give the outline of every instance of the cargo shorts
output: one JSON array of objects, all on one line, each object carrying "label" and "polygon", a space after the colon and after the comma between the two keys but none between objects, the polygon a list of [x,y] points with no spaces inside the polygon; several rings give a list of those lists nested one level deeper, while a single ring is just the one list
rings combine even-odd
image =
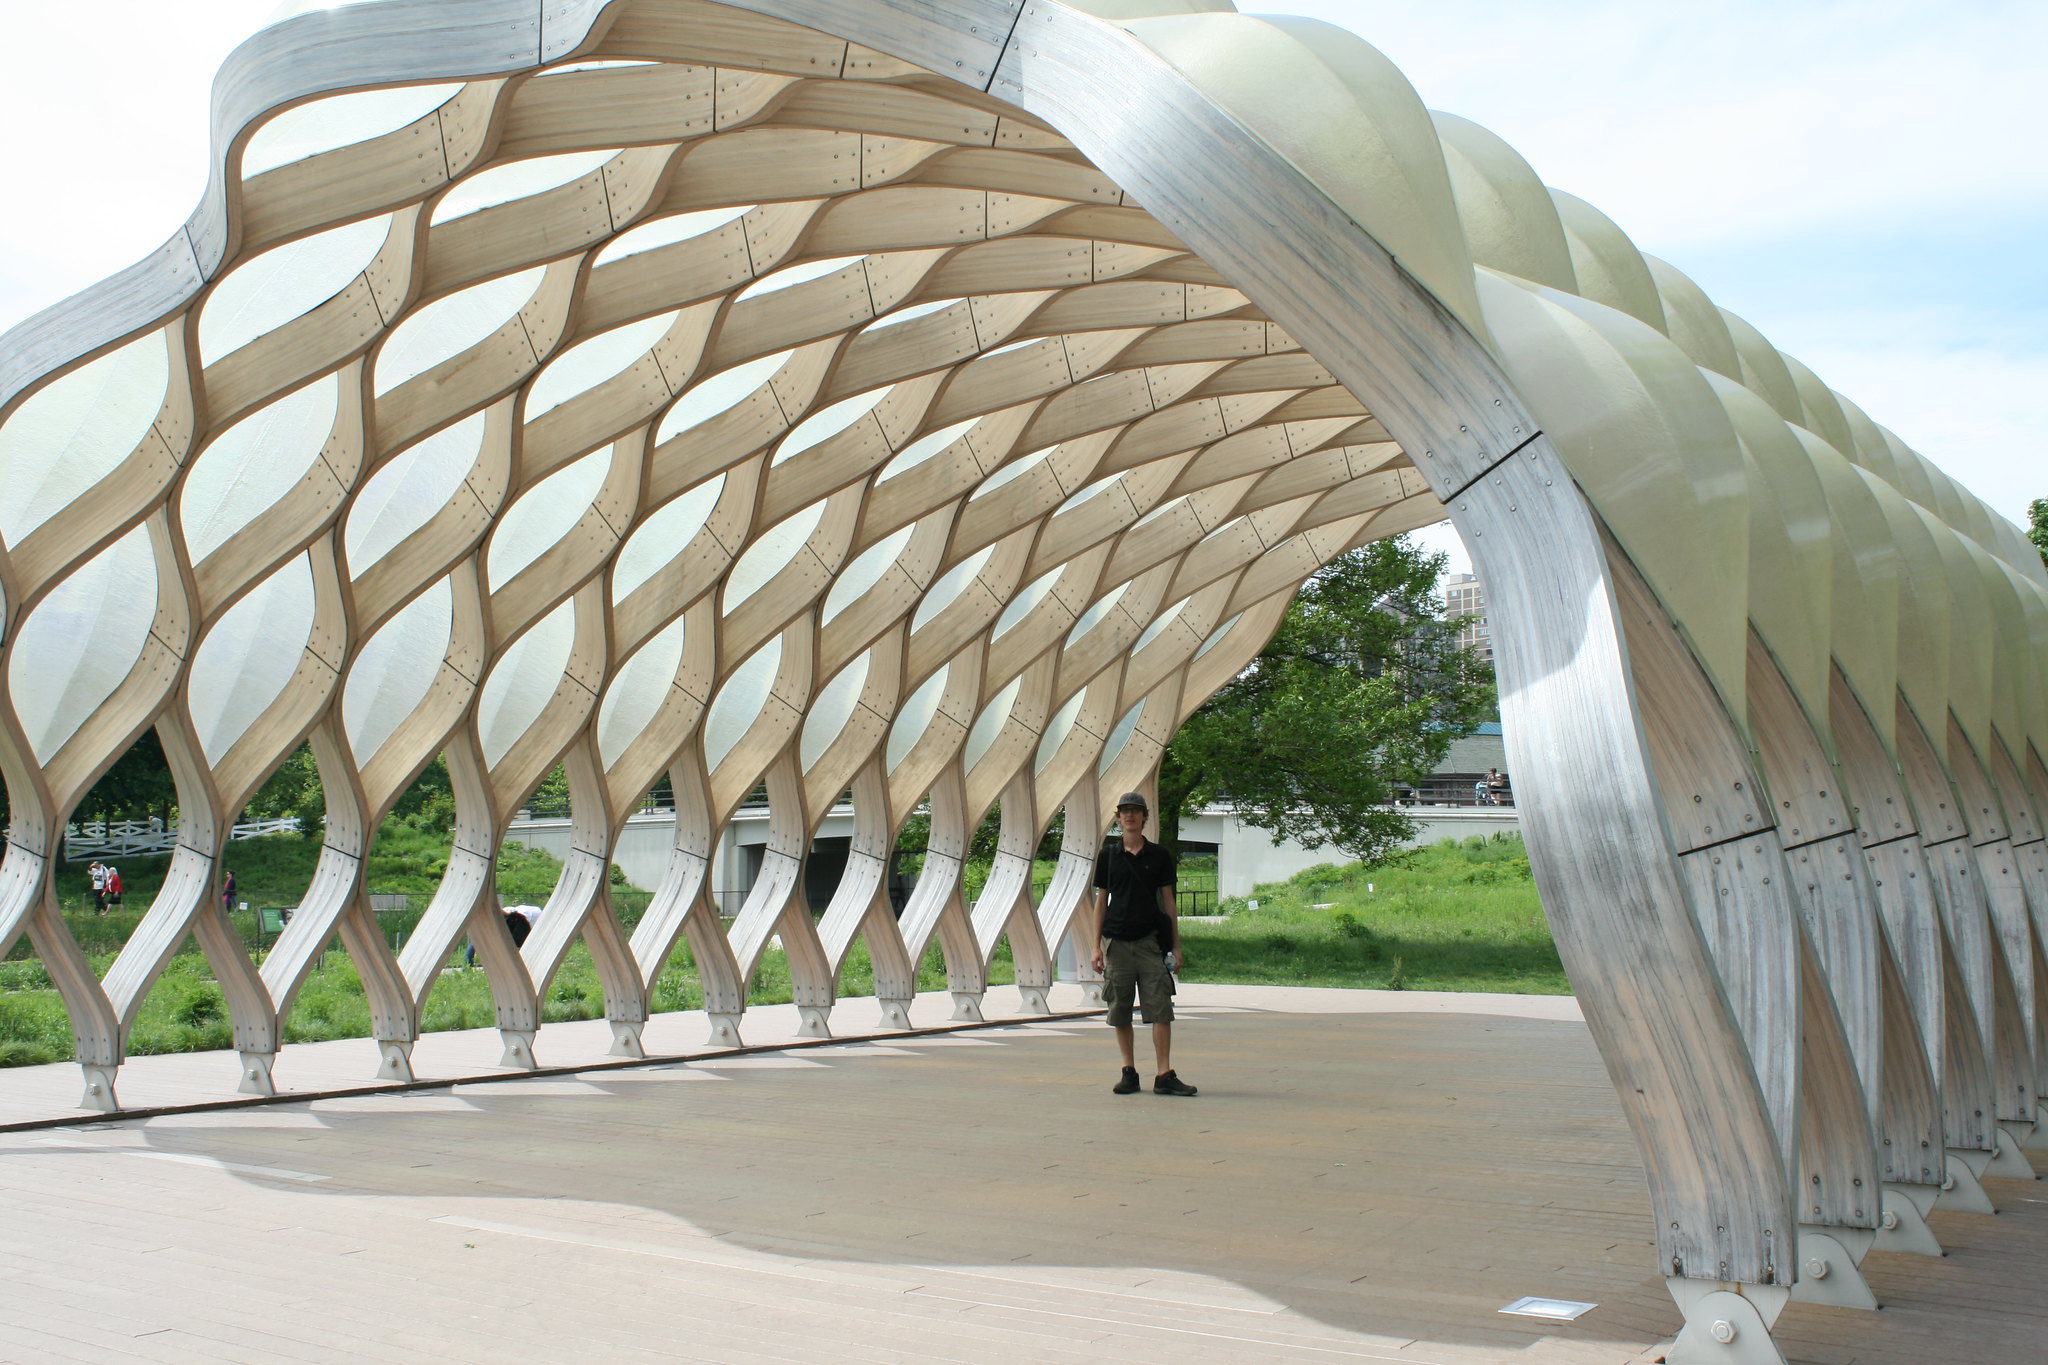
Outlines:
[{"label": "cargo shorts", "polygon": [[1155,935],[1135,940],[1105,939],[1104,989],[1108,1005],[1107,1022],[1113,1027],[1131,1026],[1134,994],[1141,1004],[1140,1015],[1146,1024],[1170,1023],[1174,1017],[1172,1001],[1174,983]]}]

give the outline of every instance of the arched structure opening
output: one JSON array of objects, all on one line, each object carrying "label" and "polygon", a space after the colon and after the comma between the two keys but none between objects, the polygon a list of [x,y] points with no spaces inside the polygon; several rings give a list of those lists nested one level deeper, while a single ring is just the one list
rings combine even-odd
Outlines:
[{"label": "arched structure opening", "polygon": [[[267,1088],[279,1017],[319,948],[339,932],[364,975],[388,1075],[406,1075],[420,1004],[452,947],[476,939],[512,1060],[530,1062],[545,983],[579,936],[597,961],[619,1052],[635,1056],[651,985],[686,938],[721,1038],[738,1038],[749,974],[779,936],[810,1028],[826,1032],[845,955],[864,943],[886,1017],[899,1018],[926,947],[941,943],[958,1008],[971,1015],[999,941],[1041,1001],[1114,792],[1149,786],[1174,726],[1259,651],[1301,581],[1344,549],[1452,516],[1490,587],[1502,697],[1531,854],[1562,955],[1642,1146],[1658,1217],[1658,1257],[1690,1322],[1677,1359],[1717,1359],[1716,1323],[1755,1341],[1793,1290],[1855,1298],[1855,1263],[1876,1239],[1927,1248],[1926,1210],[2019,1154],[2046,1065],[2048,577],[2017,532],[1586,204],[1550,189],[1498,138],[1422,106],[1396,70],[1351,34],[1174,0],[512,3],[354,6],[283,21],[238,51],[218,87],[219,175],[191,224],[156,256],[0,343],[6,687],[0,742],[12,818],[0,881],[0,944],[30,932],[66,994],[92,1093],[110,1105],[128,1016],[173,943],[198,933],[227,990],[248,1089]],[[179,860],[129,953],[98,981],[54,913],[49,872],[70,807],[138,733],[155,726],[179,779]],[[259,973],[219,921],[208,890],[233,813],[300,742],[311,742],[328,800],[326,850],[296,920]],[[377,821],[436,753],[455,785],[456,847],[438,894],[401,955],[373,932],[361,869]],[[491,867],[514,810],[558,763],[570,787],[574,848],[537,932],[517,947],[491,913]],[[631,936],[611,910],[606,872],[624,820],[662,782],[679,814],[670,869]],[[764,786],[771,823],[762,865],[729,923],[706,886],[716,831]],[[803,863],[825,816],[850,797],[854,833],[823,917],[812,915]],[[932,821],[924,874],[899,916],[884,883],[895,832],[922,806]],[[1003,851],[972,905],[959,878],[969,832],[1000,801]],[[1053,884],[1032,895],[1029,852],[1062,808],[1068,837]]]}]

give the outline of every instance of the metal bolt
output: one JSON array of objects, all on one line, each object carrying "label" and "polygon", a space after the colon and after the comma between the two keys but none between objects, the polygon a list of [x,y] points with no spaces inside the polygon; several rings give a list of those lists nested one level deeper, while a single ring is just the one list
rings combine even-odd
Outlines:
[{"label": "metal bolt", "polygon": [[1829,1262],[1824,1258],[1816,1256],[1810,1258],[1805,1262],[1804,1271],[1808,1276],[1814,1279],[1825,1279],[1830,1272]]},{"label": "metal bolt", "polygon": [[1732,1343],[1737,1338],[1737,1330],[1732,1322],[1724,1319],[1716,1319],[1709,1328],[1709,1334],[1716,1342],[1724,1344]]},{"label": "metal bolt", "polygon": [[1881,1216],[1881,1225],[1886,1231],[1896,1230],[1899,1225],[1898,1216],[1894,1210],[1886,1210]]}]

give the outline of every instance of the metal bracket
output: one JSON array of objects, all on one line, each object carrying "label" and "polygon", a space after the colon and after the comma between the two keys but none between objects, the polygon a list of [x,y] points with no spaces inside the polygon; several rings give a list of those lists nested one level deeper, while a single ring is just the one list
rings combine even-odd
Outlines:
[{"label": "metal bracket", "polygon": [[800,1025],[798,1031],[799,1036],[809,1038],[828,1038],[832,1036],[829,1025],[830,1006],[806,1005],[799,1005]]},{"label": "metal bracket", "polygon": [[2008,1123],[2001,1120],[1997,1133],[1998,1149],[1981,1174],[1995,1177],[2026,1180],[2039,1179],[2032,1165],[2023,1154],[2023,1139],[2032,1135],[2038,1124]]},{"label": "metal bracket", "polygon": [[645,1052],[640,1038],[646,1021],[613,1019],[609,1021],[613,1037],[609,1055],[635,1059],[644,1058]]},{"label": "metal bracket", "polygon": [[1795,1301],[1874,1311],[1880,1306],[1859,1266],[1876,1239],[1876,1233],[1870,1229],[1803,1224],[1799,1225],[1797,1278],[1791,1295]]},{"label": "metal bracket", "polygon": [[912,1027],[908,1015],[909,1000],[877,997],[877,1001],[880,1011],[883,1028],[908,1031]]},{"label": "metal bracket", "polygon": [[276,1053],[243,1051],[239,1055],[241,1073],[237,1088],[239,1093],[263,1096],[274,1096],[276,1091],[272,1074]]},{"label": "metal bracket", "polygon": [[1887,1251],[1938,1257],[1946,1254],[1927,1222],[1927,1214],[1932,1208],[1939,1193],[1935,1186],[1886,1182],[1883,1186],[1883,1204],[1875,1245]]},{"label": "metal bracket", "polygon": [[499,1065],[503,1067],[532,1070],[536,1067],[532,1049],[536,1031],[500,1028],[499,1033],[504,1046],[504,1051]]},{"label": "metal bracket", "polygon": [[955,990],[951,992],[954,1005],[952,1020],[958,1022],[984,1022],[980,1006],[981,992]]},{"label": "metal bracket", "polygon": [[120,1108],[115,1085],[119,1065],[104,1065],[80,1063],[85,1085],[79,1108],[103,1112],[117,1112]]},{"label": "metal bracket", "polygon": [[376,1077],[381,1080],[391,1080],[409,1083],[417,1079],[410,1064],[411,1040],[390,1040],[378,1039],[377,1043],[380,1059]]},{"label": "metal bracket", "polygon": [[734,1013],[714,1013],[707,1015],[710,1025],[709,1044],[713,1046],[738,1047],[742,1045],[739,1027],[740,1014]]},{"label": "metal bracket", "polygon": [[1102,1007],[1105,1003],[1104,983],[1100,978],[1091,980],[1083,980],[1077,983],[1081,990],[1083,1005],[1089,1007]]},{"label": "metal bracket", "polygon": [[1793,1293],[1786,1287],[1697,1280],[1686,1277],[1666,1276],[1666,1285],[1685,1317],[1685,1325],[1665,1355],[1666,1365],[1788,1365],[1785,1357],[1770,1335],[1770,1328]]},{"label": "metal bracket", "polygon": [[1051,1013],[1048,1001],[1048,986],[1019,986],[1022,1012],[1026,1014],[1047,1015]]},{"label": "metal bracket", "polygon": [[1940,1210],[1991,1215],[1996,1213],[1978,1178],[1990,1163],[1993,1153],[1983,1150],[1948,1148],[1946,1174],[1934,1207]]}]

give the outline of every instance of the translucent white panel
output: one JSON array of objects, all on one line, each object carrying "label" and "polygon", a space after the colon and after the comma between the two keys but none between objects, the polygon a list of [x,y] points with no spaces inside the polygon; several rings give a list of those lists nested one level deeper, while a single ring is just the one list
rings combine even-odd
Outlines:
[{"label": "translucent white panel", "polygon": [[1013,341],[982,352],[983,357],[991,357],[1018,350],[1048,339],[1043,337],[1033,337]]},{"label": "translucent white panel", "polygon": [[725,476],[721,474],[695,487],[652,513],[630,536],[616,557],[611,592],[615,605],[677,557],[704,525],[724,488]]},{"label": "translucent white panel", "polygon": [[852,255],[797,264],[770,273],[743,289],[737,297],[743,299],[758,297],[826,276],[865,259],[863,255]]},{"label": "translucent white panel", "polygon": [[1019,623],[1055,586],[1064,570],[1064,565],[1045,574],[1011,599],[997,620],[991,639],[998,639]]},{"label": "translucent white panel", "polygon": [[338,379],[330,374],[243,418],[207,447],[190,470],[179,502],[185,540],[195,561],[204,559],[292,489],[312,465],[331,435],[338,407]]},{"label": "translucent white panel", "polygon": [[496,764],[535,723],[560,684],[574,645],[575,609],[573,599],[564,602],[512,644],[485,682],[477,705],[478,730],[486,764]]},{"label": "translucent white panel", "polygon": [[1192,659],[1199,659],[1205,655],[1225,638],[1240,620],[1242,613],[1230,618],[1209,635],[1195,653]]},{"label": "translucent white panel", "polygon": [[970,496],[970,502],[988,495],[1044,462],[1058,447],[1054,446],[1042,449],[1010,462],[994,471]]},{"label": "translucent white panel", "polygon": [[1036,751],[1033,772],[1035,776],[1042,773],[1071,733],[1080,709],[1087,695],[1084,688],[1067,701],[1052,717],[1043,734]]},{"label": "translucent white panel", "polygon": [[573,62],[547,68],[537,73],[537,78],[584,71],[651,66],[657,63],[648,60],[628,59],[610,59]]},{"label": "translucent white panel", "polygon": [[894,386],[890,385],[857,395],[830,406],[806,418],[783,438],[771,460],[771,468],[843,431],[868,414],[884,399]]},{"label": "translucent white panel", "polygon": [[723,613],[730,614],[793,560],[821,521],[827,502],[820,500],[769,529],[734,562],[727,576],[723,597]]},{"label": "translucent white panel", "polygon": [[414,599],[364,644],[351,668],[343,689],[343,725],[357,762],[366,764],[429,693],[446,653],[453,625],[453,594],[449,581],[442,578]]},{"label": "translucent white panel", "polygon": [[655,441],[660,443],[687,429],[698,425],[736,406],[769,380],[793,352],[785,351],[737,366],[705,379],[688,390],[672,405],[657,427]]},{"label": "translucent white panel", "polygon": [[599,707],[598,736],[602,762],[608,767],[644,732],[667,700],[681,662],[685,641],[685,622],[679,618],[650,639],[623,664],[613,678]]},{"label": "translucent white panel", "polygon": [[1221,536],[1231,533],[1245,523],[1246,519],[1243,515],[1222,523],[1205,534],[1201,543],[1205,544]]},{"label": "translucent white panel", "polygon": [[476,460],[486,429],[486,415],[480,412],[409,447],[381,468],[363,487],[353,501],[344,529],[344,549],[353,574],[360,574],[451,503]]},{"label": "translucent white panel", "polygon": [[573,347],[548,364],[530,385],[524,417],[529,421],[572,398],[612,378],[643,358],[675,321],[680,310],[618,327]]},{"label": "translucent white panel", "polygon": [[974,427],[979,419],[968,419],[919,438],[893,457],[876,478],[877,485],[927,461],[963,436]]},{"label": "translucent white panel", "polygon": [[1136,529],[1149,523],[1175,508],[1186,505],[1189,500],[1185,495],[1164,501],[1138,518],[1129,529]]},{"label": "translucent white panel", "polygon": [[841,735],[859,700],[870,668],[871,654],[863,652],[821,689],[810,706],[800,738],[799,757],[801,765],[807,772]]},{"label": "translucent white panel", "polygon": [[150,432],[168,391],[169,359],[164,333],[156,331],[58,379],[24,402],[0,428],[0,537],[15,544],[76,499],[119,465]]},{"label": "translucent white panel", "polygon": [[958,599],[992,556],[994,547],[990,546],[970,556],[941,576],[926,593],[913,616],[912,625],[913,631],[919,629]]},{"label": "translucent white panel", "polygon": [[302,555],[259,584],[225,613],[202,642],[190,667],[190,709],[199,742],[208,763],[217,763],[292,682],[315,618],[314,582],[309,558]]},{"label": "translucent white panel", "polygon": [[52,591],[19,628],[8,672],[13,704],[37,760],[46,762],[125,679],[139,657],[154,618],[158,590],[154,560],[146,530],[140,526],[83,566]]},{"label": "translucent white panel", "polygon": [[383,247],[392,223],[386,215],[342,226],[265,252],[224,277],[210,294],[200,316],[199,339],[203,363],[209,364],[328,301],[358,277]]},{"label": "translucent white panel", "polygon": [[429,225],[441,224],[480,210],[541,193],[579,179],[597,170],[617,153],[618,148],[530,158],[482,171],[461,181],[436,204]]},{"label": "translucent white panel", "polygon": [[1125,593],[1130,585],[1126,583],[1117,587],[1088,608],[1076,622],[1066,638],[1066,645],[1071,647],[1108,614]]},{"label": "translucent white panel", "polygon": [[753,204],[708,209],[665,217],[633,227],[615,238],[599,251],[594,263],[599,266],[636,254],[706,234],[743,216],[753,209]]},{"label": "translucent white panel", "polygon": [[1141,699],[1116,724],[1106,742],[1102,753],[1097,763],[1097,776],[1104,775],[1127,744],[1145,710],[1146,702]]},{"label": "translucent white panel", "polygon": [[1078,507],[1120,483],[1123,476],[1119,473],[1089,484],[1068,497],[1055,510],[1055,515]]},{"label": "translucent white panel", "polygon": [[478,284],[418,309],[401,322],[378,353],[373,382],[373,391],[378,397],[485,339],[512,318],[532,298],[545,272],[545,267],[534,268]]},{"label": "translucent white panel", "polygon": [[862,330],[873,332],[936,313],[962,301],[958,298],[946,298],[895,310],[883,315]]},{"label": "translucent white panel", "polygon": [[783,647],[781,637],[777,636],[739,665],[709,707],[704,724],[704,749],[707,769],[715,769],[759,716],[770,694],[779,666]]},{"label": "translucent white panel", "polygon": [[490,541],[486,563],[489,586],[494,592],[527,566],[560,543],[589,509],[611,468],[612,450],[608,446],[576,460],[534,486],[501,515]]},{"label": "translucent white panel", "polygon": [[990,703],[977,718],[969,733],[963,755],[966,768],[971,770],[986,753],[997,737],[1010,715],[1020,688],[1021,677],[1011,681]]},{"label": "translucent white panel", "polygon": [[892,773],[925,733],[937,711],[950,671],[950,663],[940,668],[904,702],[891,729],[885,750],[885,764]]},{"label": "translucent white panel", "polygon": [[880,581],[907,545],[915,528],[914,524],[901,529],[865,551],[835,577],[822,608],[821,623],[828,624],[839,614]]},{"label": "translucent white panel", "polygon": [[1178,617],[1192,598],[1184,598],[1170,607],[1146,627],[1131,649],[1134,654],[1149,644]]},{"label": "translucent white panel", "polygon": [[242,173],[245,178],[331,150],[375,138],[407,126],[441,106],[462,89],[459,82],[364,92],[323,98],[277,115],[256,131],[243,152]]}]

